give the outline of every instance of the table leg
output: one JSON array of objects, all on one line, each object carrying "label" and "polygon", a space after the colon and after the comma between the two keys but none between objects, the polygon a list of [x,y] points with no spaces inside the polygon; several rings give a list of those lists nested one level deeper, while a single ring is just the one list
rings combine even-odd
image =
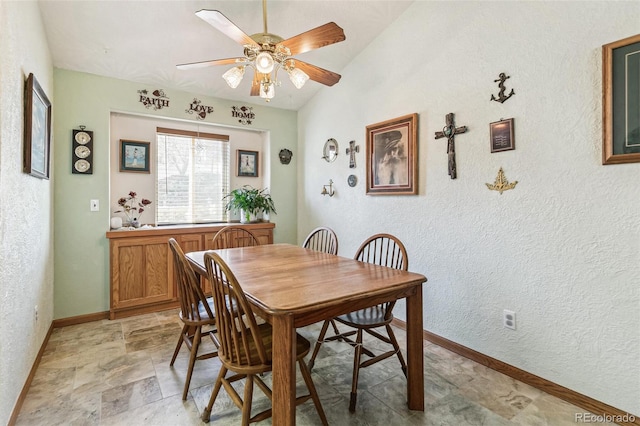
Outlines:
[{"label": "table leg", "polygon": [[406,298],[407,323],[407,353],[408,375],[407,379],[408,385],[407,391],[408,399],[408,408],[412,410],[424,411],[424,379],[423,336],[422,286],[421,284],[416,287],[416,294]]},{"label": "table leg", "polygon": [[272,402],[273,406],[273,414],[272,423],[275,425],[295,425],[295,396],[296,388],[295,384],[296,372],[296,334],[293,322],[293,317],[290,315],[275,315],[272,322],[273,330],[273,398]]}]

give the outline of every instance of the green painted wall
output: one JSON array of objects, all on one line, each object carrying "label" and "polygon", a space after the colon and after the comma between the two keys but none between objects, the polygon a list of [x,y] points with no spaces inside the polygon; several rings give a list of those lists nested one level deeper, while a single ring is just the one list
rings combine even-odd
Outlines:
[{"label": "green painted wall", "polygon": [[[109,276],[108,241],[104,235],[109,227],[110,214],[109,185],[110,113],[113,111],[193,121],[194,117],[184,111],[195,97],[216,110],[205,118],[206,122],[231,126],[270,131],[270,149],[262,155],[271,162],[270,182],[265,182],[277,204],[278,214],[270,217],[276,224],[274,238],[276,242],[295,243],[297,239],[296,178],[297,112],[273,108],[260,104],[247,104],[202,96],[196,94],[149,86],[144,84],[59,69],[54,69],[54,90],[56,102],[53,109],[55,146],[52,155],[54,166],[54,267],[54,318],[59,319],[109,310]],[[81,125],[94,132],[94,171],[92,175],[76,175],[71,173],[71,131]],[[145,107],[139,100],[138,90],[162,89],[170,100],[169,107],[157,110]],[[231,106],[252,106],[255,117],[251,126],[243,126],[231,114]],[[283,147],[294,151],[293,161],[287,166],[279,164],[278,153]],[[89,212],[90,199],[99,199],[101,208],[99,212]]]}]

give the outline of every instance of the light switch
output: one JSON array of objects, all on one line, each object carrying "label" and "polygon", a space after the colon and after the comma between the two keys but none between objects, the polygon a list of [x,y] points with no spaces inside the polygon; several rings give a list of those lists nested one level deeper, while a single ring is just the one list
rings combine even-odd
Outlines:
[{"label": "light switch", "polygon": [[99,200],[97,199],[94,199],[90,200],[90,211],[99,211]]}]

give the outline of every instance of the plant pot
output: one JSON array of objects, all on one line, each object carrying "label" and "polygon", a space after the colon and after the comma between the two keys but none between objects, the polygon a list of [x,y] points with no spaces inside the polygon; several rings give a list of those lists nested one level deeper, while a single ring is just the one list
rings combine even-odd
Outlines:
[{"label": "plant pot", "polygon": [[257,222],[257,217],[254,213],[249,213],[248,218],[247,220],[247,215],[243,209],[241,209],[240,212],[240,222],[243,223],[250,223]]}]

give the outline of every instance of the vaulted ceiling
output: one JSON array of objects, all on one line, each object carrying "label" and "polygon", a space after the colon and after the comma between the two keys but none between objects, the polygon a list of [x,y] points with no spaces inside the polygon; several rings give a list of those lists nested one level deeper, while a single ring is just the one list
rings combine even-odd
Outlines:
[{"label": "vaulted ceiling", "polygon": [[[197,17],[194,13],[202,9],[219,10],[248,35],[263,32],[262,0],[209,1],[179,0],[167,1],[39,0],[41,14],[55,67],[133,81],[158,89],[177,89],[198,94],[248,103],[263,103],[262,98],[250,96],[251,78],[246,76],[238,88],[232,90],[220,76],[232,66],[216,66],[194,70],[177,70],[176,64],[242,56],[243,50],[241,46]],[[411,1],[394,1],[358,0],[354,1],[272,0],[267,2],[268,31],[286,39],[332,21],[344,29],[346,41],[298,55],[301,60],[338,73],[410,5]],[[323,85],[310,81],[301,89],[296,89],[286,76],[278,76],[282,82],[269,106],[297,110],[309,100]]]}]

